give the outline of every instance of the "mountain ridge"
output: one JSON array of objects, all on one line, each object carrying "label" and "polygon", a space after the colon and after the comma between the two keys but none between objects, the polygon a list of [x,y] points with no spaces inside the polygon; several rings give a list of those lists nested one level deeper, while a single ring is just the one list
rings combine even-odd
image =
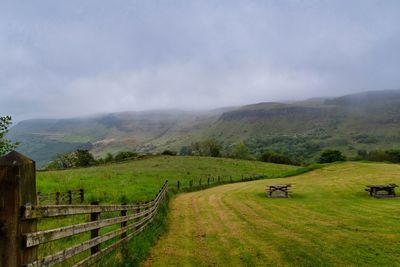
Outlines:
[{"label": "mountain ridge", "polygon": [[360,149],[374,149],[387,148],[400,145],[400,90],[385,90],[383,91],[374,91],[329,98],[314,98],[290,103],[264,102],[241,106],[198,111],[173,110],[133,111],[108,113],[65,119],[34,119],[21,121],[11,128],[8,138],[22,142],[19,150],[38,161],[39,167],[43,165],[58,153],[65,153],[81,147],[88,148],[96,155],[103,155],[108,152],[114,153],[120,150],[137,150],[142,153],[159,152],[165,149],[179,150],[183,146],[188,146],[193,142],[211,138],[219,140],[228,149],[235,143],[245,142],[255,154],[263,150],[270,149],[299,158],[303,161],[312,160],[321,149],[334,147],[342,150],[349,155],[353,155]]}]

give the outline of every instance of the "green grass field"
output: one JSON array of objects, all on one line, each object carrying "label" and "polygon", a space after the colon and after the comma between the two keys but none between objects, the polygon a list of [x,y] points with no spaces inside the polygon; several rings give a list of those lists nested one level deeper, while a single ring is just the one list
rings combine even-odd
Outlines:
[{"label": "green grass field", "polygon": [[[380,199],[370,198],[363,188],[368,184],[395,183],[400,184],[400,165],[369,163],[350,163],[336,164],[298,176],[287,178],[263,180],[225,185],[197,192],[178,194],[170,203],[170,213],[168,217],[169,231],[157,242],[144,266],[400,266],[400,198],[392,199]],[[265,196],[265,184],[290,183],[295,184],[291,199],[272,199]]]},{"label": "green grass field", "polygon": [[[85,202],[88,203],[93,200],[99,200],[101,204],[111,203],[119,205],[123,201],[131,203],[149,200],[154,197],[166,179],[170,180],[170,188],[174,189],[178,180],[182,182],[182,187],[188,186],[189,180],[203,178],[203,184],[208,176],[215,177],[220,176],[226,181],[230,180],[231,175],[233,181],[238,181],[245,177],[256,174],[271,177],[279,177],[292,174],[299,171],[304,171],[304,168],[293,166],[281,165],[258,162],[218,158],[194,157],[181,157],[162,156],[145,159],[129,161],[124,163],[119,163],[87,168],[42,172],[37,172],[37,190],[44,194],[72,189],[85,188]],[[152,245],[165,228],[165,215],[167,211],[166,206],[161,215],[151,227],[132,241],[122,250],[118,250],[100,262],[99,266],[137,266],[149,251]],[[68,238],[44,244],[39,247],[39,257],[53,253],[89,239],[89,232]],[[88,220],[88,216],[75,216],[56,220],[52,219],[39,220],[38,229],[43,230],[84,222]],[[85,252],[67,262],[62,266],[70,266],[79,259],[89,255]],[[102,229],[101,234],[114,230],[118,225]],[[108,215],[104,214],[103,219]]]},{"label": "green grass field", "polygon": [[175,187],[178,180],[181,181],[183,187],[188,186],[189,180],[193,179],[196,184],[200,177],[205,182],[208,176],[216,177],[220,176],[227,182],[232,175],[233,181],[238,181],[243,176],[259,175],[263,174],[269,177],[280,177],[295,172],[301,168],[293,166],[264,163],[256,161],[249,161],[220,158],[196,157],[160,156],[146,159],[129,161],[128,162],[85,168],[56,171],[38,172],[37,177],[37,190],[45,194],[60,191],[66,191],[70,189],[75,189],[84,188],[86,201],[98,200],[102,203],[119,203],[122,195],[130,203],[152,199],[161,187],[165,180],[169,180],[170,188]]}]

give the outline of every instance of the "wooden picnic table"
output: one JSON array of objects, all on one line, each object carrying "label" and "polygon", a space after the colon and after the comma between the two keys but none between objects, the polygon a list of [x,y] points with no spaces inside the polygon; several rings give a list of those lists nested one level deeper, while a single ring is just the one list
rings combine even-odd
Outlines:
[{"label": "wooden picnic table", "polygon": [[288,198],[289,196],[289,191],[292,186],[291,184],[276,184],[274,185],[267,185],[267,189],[266,187],[268,197],[281,197]]},{"label": "wooden picnic table", "polygon": [[[385,185],[367,185],[365,190],[368,192],[370,196],[378,198],[387,197],[394,197],[396,196],[395,192],[395,188],[399,186],[395,184],[387,184]],[[382,194],[382,192],[387,192],[384,194]]]}]

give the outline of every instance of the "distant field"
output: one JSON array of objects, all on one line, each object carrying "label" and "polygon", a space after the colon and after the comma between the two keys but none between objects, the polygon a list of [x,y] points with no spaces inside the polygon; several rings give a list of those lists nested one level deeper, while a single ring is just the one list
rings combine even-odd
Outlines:
[{"label": "distant field", "polygon": [[117,203],[123,194],[129,202],[142,201],[152,199],[167,178],[170,182],[170,187],[174,187],[179,179],[183,186],[188,186],[189,180],[193,179],[197,183],[198,179],[202,178],[204,183],[208,175],[214,177],[220,176],[227,181],[231,175],[233,180],[240,180],[242,176],[258,175],[263,174],[268,175],[268,177],[279,177],[288,173],[298,170],[300,167],[250,161],[219,158],[197,157],[161,156],[147,159],[130,161],[127,162],[87,168],[73,169],[61,171],[38,172],[38,177],[37,181],[38,191],[45,193],[75,189],[84,188],[86,200],[100,200],[101,203]]},{"label": "distant field", "polygon": [[[171,211],[168,218],[169,232],[159,240],[145,266],[400,266],[400,199],[371,199],[364,190],[365,184],[388,183],[400,183],[400,165],[368,163],[344,163],[331,165],[322,169],[294,177],[282,179],[263,180],[225,185],[198,192],[179,194],[170,203]],[[264,185],[275,183],[295,183],[291,199],[270,199],[265,197]]]}]

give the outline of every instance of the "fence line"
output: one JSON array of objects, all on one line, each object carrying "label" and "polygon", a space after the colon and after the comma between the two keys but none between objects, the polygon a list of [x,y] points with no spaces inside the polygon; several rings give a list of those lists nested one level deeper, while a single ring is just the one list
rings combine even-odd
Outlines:
[{"label": "fence line", "polygon": [[248,181],[252,181],[266,178],[269,176],[265,175],[257,175],[253,174],[246,177],[243,174],[240,180],[235,180],[230,176],[224,177],[226,178],[219,176],[215,177],[212,177],[208,176],[203,182],[203,178],[198,178],[197,180],[193,179],[189,180],[186,187],[182,185],[184,184],[179,180],[177,180],[176,185],[176,189],[179,191],[193,191],[203,189],[214,186],[222,184],[233,183]]},{"label": "fence line", "polygon": [[80,189],[76,190],[69,190],[65,192],[58,192],[46,194],[42,194],[41,192],[37,192],[37,205],[41,205],[46,204],[50,205],[51,204],[59,205],[64,204],[83,203],[84,199],[84,189]]},{"label": "fence line", "polygon": [[[28,267],[54,265],[52,264],[60,263],[84,251],[94,248],[97,250],[92,250],[91,256],[78,263],[78,266],[86,266],[105,255],[107,251],[113,251],[108,247],[101,250],[98,246],[103,243],[109,240],[124,234],[123,238],[119,240],[118,245],[112,244],[113,250],[129,240],[134,236],[141,232],[144,228],[154,217],[162,200],[163,200],[168,190],[168,183],[166,182],[155,199],[143,205],[93,205],[79,206],[77,212],[68,213],[69,216],[80,214],[95,214],[95,219],[91,215],[92,221],[85,223],[38,232],[24,234],[24,247],[30,247],[35,246],[81,233],[96,230],[95,236],[91,235],[91,239],[35,261],[27,264]],[[140,212],[130,215],[120,216],[107,219],[99,220],[100,213],[108,212],[133,210]],[[132,221],[135,220],[132,224],[122,226],[120,229],[112,231],[100,236],[97,232],[102,228],[124,222]],[[53,217],[55,215],[51,213],[44,214],[42,213],[40,217],[24,216],[24,219],[41,218]],[[37,208],[40,210],[50,210],[60,208],[60,206],[46,206]],[[65,206],[73,210],[75,206]],[[129,230],[134,230],[130,233],[128,233]],[[139,210],[146,209],[143,211]]]},{"label": "fence line", "polygon": [[[129,205],[100,205],[96,203],[89,205],[38,205],[38,197],[36,193],[36,179],[35,162],[14,151],[0,159],[0,267],[13,267],[26,266],[30,267],[43,266],[50,266],[61,263],[82,252],[90,250],[90,255],[78,262],[73,266],[88,266],[94,263],[104,256],[122,245],[144,230],[147,225],[153,220],[161,203],[166,197],[168,193],[168,181],[165,182],[154,199],[148,202]],[[37,253],[39,245],[74,236],[86,232],[90,232],[90,239],[39,259]],[[37,231],[37,220],[46,218],[54,220],[58,217],[75,216],[84,214],[90,215],[90,221],[42,231]],[[107,229],[107,233],[100,235],[100,229],[118,224],[118,229]],[[101,219],[100,215],[106,213],[107,219]],[[100,246],[106,241],[108,246],[104,248]],[[118,215],[112,214],[118,211]]]}]

